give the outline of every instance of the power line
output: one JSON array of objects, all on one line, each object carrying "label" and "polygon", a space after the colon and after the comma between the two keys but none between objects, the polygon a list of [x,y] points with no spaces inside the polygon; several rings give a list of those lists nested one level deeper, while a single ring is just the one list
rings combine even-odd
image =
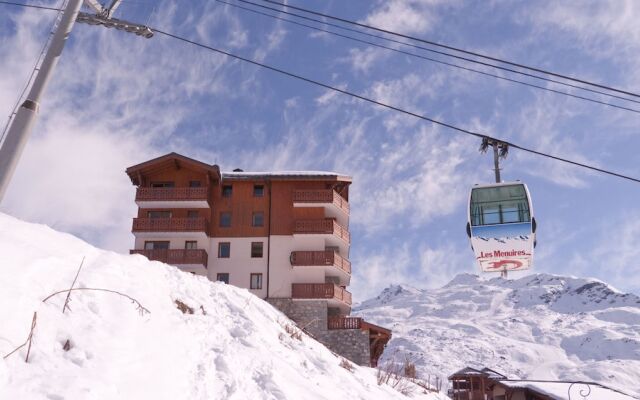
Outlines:
[{"label": "power line", "polygon": [[392,110],[451,129],[458,132],[478,138],[485,138],[504,143],[514,148],[537,155],[610,175],[640,183],[640,179],[596,167],[539,151],[522,146],[500,139],[458,127],[452,124],[444,122],[391,105],[377,101],[373,99],[309,78],[275,67],[222,50],[152,27],[150,27],[153,31],[183,42],[187,43],[255,65],[278,73],[293,78],[300,80],[337,92],[386,108]]},{"label": "power line", "polygon": [[415,48],[437,54],[501,70],[565,86],[615,98],[636,103],[640,103],[640,101],[590,88],[565,82],[501,66],[453,54],[398,40],[350,28],[324,21],[319,20],[302,15],[282,10],[259,4],[246,0],[235,0],[240,2],[253,5],[262,8],[289,15],[344,30],[376,38],[398,44]]},{"label": "power line", "polygon": [[[340,33],[288,19],[222,0],[215,0],[216,2],[228,5],[243,10],[290,23],[296,25],[341,37],[350,40],[369,45],[432,62],[475,73],[518,84],[566,96],[591,102],[620,109],[640,114],[640,110],[606,102],[591,98],[578,95],[510,78],[471,68],[428,57],[418,54],[402,50],[346,35]],[[626,100],[640,104],[640,101],[623,98]]]},{"label": "power line", "polygon": [[396,36],[455,51],[465,54],[474,56],[529,70],[564,79],[624,94],[635,97],[640,97],[640,94],[635,93],[592,82],[538,68],[525,65],[471,51],[416,37],[380,28],[350,20],[291,5],[272,0],[262,0],[262,1],[280,6],[289,8],[338,21]]}]

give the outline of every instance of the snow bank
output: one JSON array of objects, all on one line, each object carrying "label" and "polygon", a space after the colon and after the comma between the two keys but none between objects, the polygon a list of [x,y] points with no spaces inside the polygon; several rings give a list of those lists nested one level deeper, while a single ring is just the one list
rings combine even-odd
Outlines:
[{"label": "snow bank", "polygon": [[[72,236],[56,232],[45,226],[25,223],[0,213],[0,322],[0,355],[5,355],[24,342],[29,330],[33,313],[38,312],[29,362],[25,364],[26,347],[0,362],[0,399],[259,399],[407,399],[390,387],[376,385],[375,370],[355,366],[353,373],[339,366],[341,360],[315,341],[305,336],[298,340],[285,331],[292,323],[282,314],[247,291],[180,272],[175,268],[137,256],[127,256],[99,250]],[[84,263],[76,287],[111,289],[136,298],[150,313],[142,313],[132,301],[116,294],[97,291],[76,291],[71,294],[70,312],[61,313],[66,294],[60,294],[43,303],[43,299],[52,293],[69,287],[84,256]],[[184,314],[176,308],[175,300],[180,300],[194,309],[194,314]],[[439,399],[441,395],[415,392],[414,398]],[[71,346],[67,352],[62,348],[68,340]]]}]

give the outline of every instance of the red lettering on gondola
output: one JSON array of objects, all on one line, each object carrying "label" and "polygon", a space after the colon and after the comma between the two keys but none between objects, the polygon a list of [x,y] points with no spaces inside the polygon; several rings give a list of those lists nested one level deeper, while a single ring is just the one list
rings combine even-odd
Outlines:
[{"label": "red lettering on gondola", "polygon": [[523,265],[521,261],[515,260],[502,260],[498,261],[488,262],[492,265],[487,268],[490,269],[500,269],[503,267],[510,266],[508,265],[513,265],[513,268],[519,268]]}]

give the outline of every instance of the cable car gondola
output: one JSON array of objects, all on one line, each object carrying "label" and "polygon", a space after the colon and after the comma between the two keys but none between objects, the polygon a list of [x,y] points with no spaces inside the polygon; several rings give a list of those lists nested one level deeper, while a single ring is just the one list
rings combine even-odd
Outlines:
[{"label": "cable car gondola", "polygon": [[502,272],[504,277],[506,271],[530,269],[532,265],[533,253],[536,242],[535,238],[536,222],[533,213],[530,194],[526,185],[518,182],[475,185],[471,190],[469,198],[467,233],[470,239],[472,248],[482,271],[487,272]]}]

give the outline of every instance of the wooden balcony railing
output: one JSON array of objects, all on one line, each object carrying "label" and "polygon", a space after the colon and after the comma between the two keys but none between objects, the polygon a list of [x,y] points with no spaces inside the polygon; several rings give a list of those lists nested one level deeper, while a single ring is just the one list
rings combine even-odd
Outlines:
[{"label": "wooden balcony railing", "polygon": [[203,201],[208,200],[209,192],[208,187],[163,187],[159,188],[149,187],[139,187],[136,192],[136,201]]},{"label": "wooden balcony railing", "polygon": [[150,260],[163,262],[169,264],[175,265],[190,264],[199,264],[207,268],[208,264],[208,253],[203,249],[153,249],[149,250],[130,250],[130,254],[142,254]]},{"label": "wooden balcony railing", "polygon": [[134,218],[132,230],[134,232],[207,232],[207,226],[208,224],[205,218],[200,217],[196,218]]},{"label": "wooden balcony railing", "polygon": [[348,230],[344,227],[337,223],[334,219],[326,218],[327,219],[304,220],[299,220],[295,221],[294,229],[294,233],[303,234],[333,234],[344,240],[345,242],[350,243],[350,235]]},{"label": "wooden balcony railing", "polygon": [[293,195],[293,201],[300,203],[332,203],[346,213],[349,214],[349,202],[335,191],[331,189],[326,189],[324,190],[294,190]]},{"label": "wooden balcony railing", "polygon": [[350,274],[351,274],[351,263],[334,251],[295,251],[291,253],[290,261],[292,266],[330,266],[332,265]]},{"label": "wooden balcony railing", "polygon": [[351,293],[341,287],[331,283],[325,284],[294,284],[292,286],[292,298],[297,299],[335,299],[343,302],[351,306],[352,298]]},{"label": "wooden balcony railing", "polygon": [[328,317],[328,329],[332,330],[335,329],[360,329],[362,326],[362,318],[358,317]]}]

